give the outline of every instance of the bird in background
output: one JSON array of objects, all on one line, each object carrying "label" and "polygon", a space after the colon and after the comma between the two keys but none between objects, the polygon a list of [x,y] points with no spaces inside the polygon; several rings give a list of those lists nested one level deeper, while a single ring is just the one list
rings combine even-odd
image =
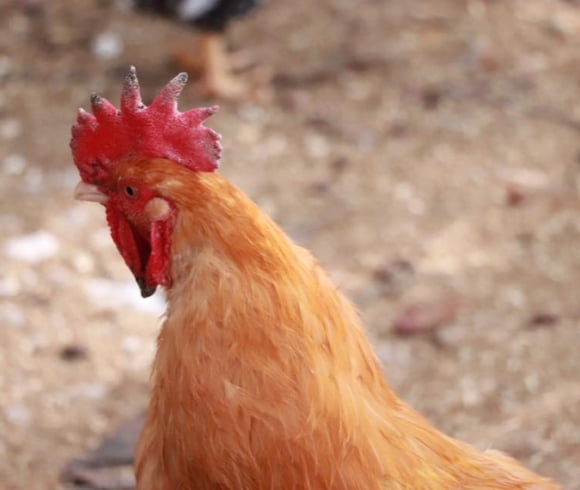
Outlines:
[{"label": "bird in background", "polygon": [[257,81],[243,80],[233,75],[232,59],[227,49],[227,30],[233,20],[248,14],[254,10],[264,0],[131,0],[134,7],[141,11],[161,15],[175,21],[189,25],[195,30],[196,37],[186,51],[179,52],[176,57],[178,64],[188,71],[198,73],[200,78],[199,87],[203,95],[228,100],[239,100],[256,94],[260,88]]},{"label": "bird in background", "polygon": [[72,130],[71,151],[82,180],[74,190],[77,199],[103,204],[112,238],[145,298],[161,286],[166,289],[168,306],[159,337],[152,375],[152,390],[146,418],[136,452],[135,470],[138,490],[332,490],[399,490],[494,489],[553,490],[561,487],[496,450],[482,451],[441,433],[391,390],[355,309],[339,291],[309,252],[295,244],[262,210],[218,171],[221,153],[220,136],[203,122],[218,110],[214,107],[178,111],[176,101],[186,82],[186,74],[180,74],[164,87],[148,107],[142,103],[136,72],[132,67],[123,86],[119,110],[101,96],[91,97],[92,114],[81,109]]}]

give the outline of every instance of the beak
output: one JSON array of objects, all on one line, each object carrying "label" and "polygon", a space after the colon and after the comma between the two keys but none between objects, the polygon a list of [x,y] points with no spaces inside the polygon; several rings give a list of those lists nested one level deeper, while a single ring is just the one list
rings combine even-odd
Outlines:
[{"label": "beak", "polygon": [[74,190],[74,198],[78,200],[94,202],[105,204],[108,202],[109,197],[103,193],[95,186],[81,181],[77,185]]},{"label": "beak", "polygon": [[141,293],[141,297],[145,298],[149,297],[154,294],[156,290],[156,286],[151,286],[147,285],[145,279],[141,277],[136,277],[136,280],[139,286]]}]

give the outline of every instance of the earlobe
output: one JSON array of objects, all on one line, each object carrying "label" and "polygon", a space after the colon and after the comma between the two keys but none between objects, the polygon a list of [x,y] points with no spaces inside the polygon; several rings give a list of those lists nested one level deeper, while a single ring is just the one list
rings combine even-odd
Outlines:
[{"label": "earlobe", "polygon": [[152,221],[150,233],[151,255],[147,264],[146,275],[146,280],[148,284],[158,284],[162,286],[167,286],[169,279],[170,258],[171,248],[171,239],[173,231],[174,220],[170,215],[172,210],[166,200],[156,198],[146,205],[149,206],[155,199],[160,201],[168,208],[169,212],[164,214],[166,219],[160,218]]},{"label": "earlobe", "polygon": [[168,218],[171,212],[171,207],[168,202],[164,199],[159,197],[155,197],[148,202],[144,209],[145,214],[149,219],[152,222],[160,220],[164,220]]}]

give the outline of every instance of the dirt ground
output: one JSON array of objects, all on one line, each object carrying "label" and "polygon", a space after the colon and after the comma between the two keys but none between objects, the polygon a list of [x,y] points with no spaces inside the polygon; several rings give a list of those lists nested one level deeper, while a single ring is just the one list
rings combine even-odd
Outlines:
[{"label": "dirt ground", "polygon": [[[388,377],[400,395],[446,432],[482,448],[495,447],[509,452],[534,469],[558,480],[568,489],[580,489],[580,193],[580,4],[562,0],[332,0],[272,2],[231,29],[232,46],[251,50],[262,66],[272,68],[274,96],[269,103],[224,104],[210,124],[224,136],[223,172],[248,193],[300,243],[313,250],[348,295],[359,305]],[[130,63],[136,65],[146,101],[178,71],[168,56],[174,46],[189,47],[192,32],[162,20],[141,17],[108,0],[3,0],[0,11],[0,487],[23,490],[67,488],[58,479],[64,465],[97,445],[102,436],[146,406],[148,374],[164,298],[141,299],[131,276],[112,244],[101,208],[71,200],[77,177],[67,145],[77,106],[87,106],[89,93],[96,91],[117,103],[122,79]],[[181,97],[181,108],[207,104],[190,90]]]}]

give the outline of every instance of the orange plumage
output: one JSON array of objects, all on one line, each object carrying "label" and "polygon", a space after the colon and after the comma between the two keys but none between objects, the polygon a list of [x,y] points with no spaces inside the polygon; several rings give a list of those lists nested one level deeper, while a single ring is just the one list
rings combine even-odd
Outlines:
[{"label": "orange plumage", "polygon": [[317,489],[558,488],[496,452],[481,453],[438,432],[394,394],[385,381],[378,361],[362,329],[355,309],[337,290],[308,252],[293,244],[283,232],[243,194],[218,173],[194,173],[170,161],[152,160],[120,164],[116,177],[157,191],[160,197],[176,205],[178,212],[174,230],[167,317],[161,331],[153,378],[153,392],[148,417],[137,451],[137,473],[140,490],[199,489]]},{"label": "orange plumage", "polygon": [[[218,172],[197,172],[163,158],[131,158],[118,163],[103,186],[110,199],[125,189],[132,189],[121,206],[128,222],[145,237],[155,221],[171,219],[170,262],[167,281],[168,310],[159,338],[152,380],[152,394],[147,419],[137,449],[136,472],[139,490],[203,490],[330,489],[334,490],[441,489],[555,489],[560,487],[522,467],[515,460],[495,451],[482,452],[440,433],[391,391],[352,304],[344,298],[308,252],[294,244],[274,222]],[[136,196],[151,196],[144,207],[129,208]]]}]

